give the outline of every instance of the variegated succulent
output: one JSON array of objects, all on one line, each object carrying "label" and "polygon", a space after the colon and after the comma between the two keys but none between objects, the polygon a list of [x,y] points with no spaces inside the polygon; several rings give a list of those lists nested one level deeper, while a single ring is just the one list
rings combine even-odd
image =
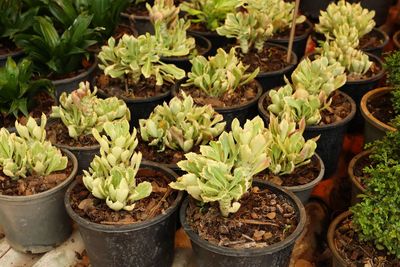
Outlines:
[{"label": "variegated succulent", "polygon": [[202,56],[197,56],[191,60],[192,66],[191,72],[188,73],[188,78],[186,83],[182,84],[182,87],[194,86],[200,89],[210,96],[219,97],[227,93],[231,93],[237,88],[251,82],[257,75],[259,71],[258,67],[253,73],[246,73],[248,66],[244,66],[242,62],[236,57],[234,48],[231,49],[228,55],[222,48],[219,48],[216,55],[207,59]]},{"label": "variegated succulent", "polygon": [[155,36],[148,34],[137,37],[124,34],[117,44],[114,38],[109,38],[107,46],[103,46],[101,51],[98,56],[100,61],[99,66],[104,72],[104,74],[114,78],[118,78],[131,81],[134,84],[138,83],[142,78],[146,79],[152,77],[156,78],[156,85],[160,86],[166,81],[173,83],[176,80],[182,79],[185,75],[185,71],[172,64],[166,64],[160,61],[160,47]]},{"label": "variegated succulent", "polygon": [[233,120],[231,133],[223,132],[220,136],[217,141],[212,141],[207,145],[201,146],[200,150],[200,154],[190,153],[185,154],[186,160],[180,161],[177,166],[188,173],[179,178],[176,182],[169,183],[171,187],[178,190],[186,190],[193,198],[202,202],[218,202],[222,216],[226,217],[231,213],[237,212],[240,207],[240,203],[238,202],[243,195],[252,186],[252,179],[254,175],[268,167],[270,161],[266,153],[269,143],[262,119],[257,117],[251,121],[247,121],[243,129],[241,128],[237,119]]},{"label": "variegated succulent", "polygon": [[141,137],[144,141],[148,142],[150,146],[155,146],[159,148],[159,151],[163,151],[167,148],[187,152],[191,151],[194,146],[206,144],[221,134],[224,129],[226,124],[223,120],[223,116],[214,111],[210,105],[200,106],[195,106],[192,97],[183,93],[182,100],[176,96],[168,104],[164,102],[164,104],[156,107],[148,119],[143,119],[139,120]]},{"label": "variegated succulent", "polygon": [[59,100],[60,104],[59,106],[53,106],[51,116],[53,118],[59,118],[67,128],[70,137],[76,139],[80,136],[91,134],[92,128],[96,128],[100,132],[102,131],[104,123],[108,121],[112,121],[130,119],[130,112],[124,101],[115,97],[111,97],[106,99],[101,99],[96,96],[97,89],[95,86],[93,92],[91,91],[89,82],[81,82],[78,89],[69,94],[65,92],[62,93]]},{"label": "variegated succulent", "polygon": [[135,149],[138,143],[136,136],[136,128],[131,134],[129,130],[129,124],[127,120],[122,120],[117,122],[105,122],[104,127],[105,135],[100,136],[99,132],[93,127],[92,133],[100,145],[100,156],[96,155],[90,165],[89,171],[84,170],[83,182],[87,189],[97,198],[105,200],[108,207],[116,211],[123,209],[128,211],[134,209],[135,202],[150,195],[152,191],[152,186],[150,182],[145,181],[138,184],[135,178],[140,166],[142,155],[140,152],[136,153]]}]

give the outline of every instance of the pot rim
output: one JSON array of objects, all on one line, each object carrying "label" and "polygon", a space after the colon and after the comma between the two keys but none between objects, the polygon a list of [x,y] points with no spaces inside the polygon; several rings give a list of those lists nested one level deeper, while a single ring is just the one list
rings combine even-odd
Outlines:
[{"label": "pot rim", "polygon": [[[341,126],[348,123],[355,116],[356,110],[356,106],[354,100],[349,96],[343,92],[341,92],[338,88],[337,92],[341,95],[344,96],[351,105],[351,110],[349,114],[343,119],[330,124],[322,125],[308,125],[306,126],[306,130],[316,131],[317,130],[324,130]],[[264,108],[263,104],[264,100],[268,95],[269,91],[267,91],[259,98],[258,105],[258,109],[260,113],[261,113],[263,117],[269,118],[269,112]]]},{"label": "pot rim", "polygon": [[[314,27],[313,23],[307,18],[306,19],[303,23],[306,23],[304,24],[308,25],[308,29],[306,30],[304,34],[297,36],[294,37],[294,42],[303,40],[307,38],[311,33]],[[289,38],[276,38],[272,37],[272,38],[268,40],[278,43],[287,43],[289,40]]]},{"label": "pot rim", "polygon": [[[78,75],[68,78],[63,79],[51,80],[54,86],[59,86],[57,85],[65,84],[78,80],[85,78],[87,76],[88,76],[94,71],[98,64],[98,61],[97,56],[94,55],[93,58],[93,62],[91,66],[87,69]],[[58,99],[55,100],[58,101]]]},{"label": "pot rim", "polygon": [[400,48],[400,44],[399,40],[400,34],[400,29],[398,32],[397,30],[393,36],[393,41],[395,45],[399,50]]},{"label": "pot rim", "polygon": [[372,125],[380,130],[389,131],[395,131],[397,130],[393,127],[380,121],[375,117],[372,114],[368,109],[367,104],[368,100],[378,94],[380,95],[381,94],[392,91],[394,89],[390,87],[381,87],[372,90],[366,93],[362,98],[360,103],[360,109],[361,113],[365,120],[372,124]]},{"label": "pot rim", "polygon": [[186,234],[190,237],[191,241],[199,244],[200,246],[205,247],[209,250],[211,250],[216,253],[227,256],[242,257],[251,257],[264,255],[273,253],[281,250],[293,244],[303,231],[306,221],[306,214],[305,209],[299,198],[293,193],[281,187],[276,186],[269,182],[263,181],[253,181],[256,183],[263,184],[269,189],[275,193],[278,193],[282,195],[286,195],[286,198],[291,199],[293,204],[297,208],[299,216],[298,215],[299,220],[297,225],[295,231],[286,238],[286,239],[263,248],[255,248],[241,249],[229,248],[215,245],[205,240],[200,238],[186,222],[186,209],[188,205],[189,198],[187,197],[183,202],[180,209],[179,216],[182,226]]},{"label": "pot rim", "polygon": [[[245,109],[257,102],[258,100],[261,96],[263,92],[262,86],[261,86],[260,82],[255,79],[251,81],[256,84],[257,89],[257,93],[255,97],[249,101],[241,104],[236,105],[229,107],[213,107],[214,110],[220,114],[227,113],[234,111],[237,111]],[[182,79],[175,83],[175,84],[172,88],[171,93],[173,98],[174,97],[178,95],[177,91],[179,90],[180,92],[181,88],[181,84],[188,79],[187,78],[187,77]]]},{"label": "pot rim", "polygon": [[359,79],[348,81],[347,79],[346,84],[350,85],[357,84],[365,84],[374,82],[382,78],[386,72],[383,66],[383,62],[380,58],[373,54],[367,52],[363,52],[368,55],[370,59],[371,60],[380,67],[380,71],[374,75],[366,79]]},{"label": "pot rim", "polygon": [[372,150],[370,148],[369,150],[365,150],[359,153],[352,158],[348,166],[347,171],[351,181],[353,185],[355,185],[361,192],[365,192],[366,188],[364,188],[356,178],[355,174],[354,173],[354,167],[358,160],[362,158],[363,157],[368,156],[371,154]]},{"label": "pot rim", "polygon": [[337,225],[341,222],[348,217],[352,215],[352,212],[348,210],[342,213],[333,220],[330,224],[328,229],[327,236],[328,245],[332,252],[335,258],[339,261],[342,266],[347,266],[347,264],[344,260],[340,255],[336,248],[335,244],[334,243],[334,235]]},{"label": "pot rim", "polygon": [[[69,197],[73,188],[77,185],[77,181],[74,181],[68,188],[64,197],[64,205],[69,216],[77,223],[79,227],[82,227],[98,231],[109,233],[117,233],[140,230],[156,224],[168,217],[175,212],[178,208],[184,193],[178,190],[176,198],[172,204],[165,212],[160,214],[155,217],[145,221],[134,223],[126,225],[104,225],[92,222],[80,216],[72,209]],[[168,176],[174,179],[178,177],[176,173],[169,169],[156,163],[148,161],[142,160],[140,168],[153,167],[159,171],[161,171]]]},{"label": "pot rim", "polygon": [[75,177],[77,173],[78,167],[78,163],[77,159],[73,153],[68,150],[61,148],[60,150],[70,159],[68,160],[72,160],[73,166],[72,170],[70,174],[63,182],[52,188],[43,192],[27,196],[14,196],[4,195],[0,194],[0,199],[11,202],[24,202],[31,201],[47,197],[55,192],[60,190],[69,185],[69,184]]}]

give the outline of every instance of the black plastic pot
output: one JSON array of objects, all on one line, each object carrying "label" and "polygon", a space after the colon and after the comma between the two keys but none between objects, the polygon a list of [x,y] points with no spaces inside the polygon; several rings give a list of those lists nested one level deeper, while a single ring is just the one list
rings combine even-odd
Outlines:
[{"label": "black plastic pot", "polygon": [[335,2],[336,1],[328,0],[304,0],[300,1],[300,11],[305,15],[311,20],[315,22],[318,21],[318,18],[320,14],[320,10],[325,11],[328,6],[331,2]]},{"label": "black plastic pot", "polygon": [[[230,130],[232,122],[236,117],[243,126],[247,119],[253,119],[257,114],[257,102],[259,98],[262,94],[263,90],[260,84],[255,80],[257,87],[257,93],[254,99],[246,103],[245,103],[231,107],[214,107],[214,110],[223,116],[225,122],[226,120],[226,130]],[[180,85],[186,80],[184,79],[176,83],[172,90],[172,97],[177,96],[180,89]]]},{"label": "black plastic pot", "polygon": [[371,155],[371,150],[367,150],[361,152],[355,156],[353,157],[348,166],[347,172],[351,182],[351,204],[352,206],[360,202],[361,201],[359,197],[358,196],[363,193],[364,193],[366,189],[365,189],[356,177],[354,170],[355,166],[359,160],[365,157],[369,157],[370,153]]},{"label": "black plastic pot", "polygon": [[[280,70],[268,72],[260,72],[257,76],[256,78],[260,83],[264,91],[275,88],[279,86],[281,86],[285,84],[284,80],[284,76],[289,77],[290,77],[298,62],[298,59],[295,53],[292,51],[291,59],[291,63],[287,66],[284,68]],[[287,48],[281,45],[270,43],[268,41],[268,45],[273,46],[279,47],[287,51]]]},{"label": "black plastic pot", "polygon": [[360,2],[362,7],[367,9],[369,10],[373,10],[375,11],[375,15],[374,19],[376,23],[377,26],[383,25],[386,21],[388,16],[390,6],[392,5],[393,0],[346,0],[351,3]]},{"label": "black plastic pot", "polygon": [[380,81],[383,77],[385,73],[382,60],[376,56],[372,54],[368,54],[370,60],[374,62],[381,69],[379,73],[367,79],[347,81],[339,90],[347,94],[353,99],[356,104],[356,113],[349,128],[349,131],[352,132],[362,131],[363,125],[364,125],[364,121],[360,111],[360,106],[362,97],[368,92],[377,87]]},{"label": "black plastic pot", "polygon": [[[306,140],[321,135],[317,143],[317,147],[316,152],[321,158],[324,163],[325,168],[325,172],[324,177],[329,177],[334,174],[337,168],[339,157],[342,149],[343,141],[347,129],[350,122],[353,118],[355,114],[356,110],[356,106],[354,101],[346,94],[342,92],[338,92],[342,95],[351,103],[351,112],[347,117],[340,121],[332,124],[324,125],[306,126],[306,128],[303,135]],[[262,104],[268,95],[268,91],[260,97],[259,102],[259,112],[261,116],[268,125],[269,122],[269,113]]]},{"label": "black plastic pot", "polygon": [[393,36],[393,42],[396,49],[397,50],[399,50],[400,48],[400,31],[397,31]]},{"label": "black plastic pot", "polygon": [[68,186],[74,179],[77,172],[77,160],[71,152],[64,150],[63,153],[67,155],[69,160],[73,162],[73,168],[68,178],[54,188],[40,193],[27,196],[16,196],[0,195],[0,223],[4,231],[6,239],[13,249],[25,253],[44,253],[63,243],[70,235],[72,231],[72,224],[65,210],[63,202],[64,196]]},{"label": "black plastic pot", "polygon": [[82,174],[83,169],[84,170],[88,170],[90,164],[96,155],[100,155],[100,145],[96,145],[89,147],[72,147],[64,145],[59,144],[55,144],[57,147],[69,150],[70,151],[74,154],[77,159],[78,163],[78,170],[77,174]]},{"label": "black plastic pot", "polygon": [[148,33],[149,33],[154,36],[154,27],[150,20],[149,16],[140,16],[132,14],[131,15],[126,13],[121,13],[121,15],[125,21],[129,21],[131,25],[133,25],[138,35],[142,35]]},{"label": "black plastic pot", "polygon": [[[313,24],[308,20],[307,19],[304,23],[306,24],[308,29],[307,30],[303,35],[297,36],[294,38],[293,45],[293,51],[297,56],[297,58],[301,58],[304,56],[308,39],[313,29]],[[271,43],[279,44],[288,47],[289,42],[289,38],[283,38],[277,39],[279,38],[272,38],[268,40]]]},{"label": "black plastic pot", "polygon": [[191,241],[195,259],[198,267],[239,267],[260,266],[279,267],[288,266],[293,248],[296,240],[304,229],[306,218],[305,210],[303,205],[299,199],[292,193],[286,190],[266,182],[255,182],[253,183],[261,188],[267,188],[277,195],[282,195],[289,200],[296,210],[297,216],[299,222],[294,232],[284,240],[264,248],[237,249],[218,246],[200,238],[192,229],[188,224],[186,220],[186,211],[189,199],[185,198],[180,210],[180,220],[184,230],[189,237]]},{"label": "black plastic pot", "polygon": [[[175,57],[161,57],[161,61],[165,63],[172,64],[173,64],[187,72],[191,71],[192,64],[190,62],[190,56],[188,55],[189,56]],[[191,33],[188,35],[195,38],[196,45],[205,48],[203,52],[198,54],[199,55],[206,57],[208,56],[211,49],[211,43],[208,39],[203,36],[197,34]]]},{"label": "black plastic pot", "polygon": [[84,71],[78,75],[74,77],[57,80],[52,80],[52,82],[55,87],[55,95],[57,103],[58,103],[60,95],[64,92],[69,93],[78,88],[79,88],[79,83],[83,81],[92,81],[93,76],[92,78],[93,73],[97,66],[97,57],[94,57],[94,61],[90,68]]},{"label": "black plastic pot", "polygon": [[339,224],[353,214],[352,213],[351,211],[347,211],[343,213],[342,213],[337,217],[333,220],[329,226],[327,236],[328,245],[332,253],[332,267],[348,267],[348,265],[345,260],[341,257],[339,252],[336,247],[334,238],[336,230]]},{"label": "black plastic pot", "polygon": [[13,60],[17,62],[25,55],[23,50],[19,50],[14,52],[2,55],[0,55],[0,67],[1,67],[5,66],[8,57],[12,57]]},{"label": "black plastic pot", "polygon": [[210,56],[214,56],[216,53],[217,49],[225,46],[230,43],[231,43],[235,41],[235,39],[230,39],[223,36],[218,35],[217,32],[213,31],[212,32],[210,31],[204,32],[206,31],[197,31],[188,29],[187,32],[190,34],[195,34],[200,35],[204,37],[210,41],[212,46],[209,53]]},{"label": "black plastic pot", "polygon": [[[177,197],[172,206],[168,208],[165,212],[147,221],[140,222],[126,225],[106,225],[93,223],[81,217],[71,208],[70,195],[72,190],[78,182],[74,182],[68,189],[64,199],[66,208],[69,215],[78,225],[91,265],[95,267],[113,267],[132,266],[149,267],[153,266],[168,267],[172,265],[174,254],[174,245],[178,207],[182,198],[182,192],[178,192]],[[163,172],[172,180],[176,180],[176,174],[170,170],[154,163],[142,162],[141,168],[149,169]]]}]

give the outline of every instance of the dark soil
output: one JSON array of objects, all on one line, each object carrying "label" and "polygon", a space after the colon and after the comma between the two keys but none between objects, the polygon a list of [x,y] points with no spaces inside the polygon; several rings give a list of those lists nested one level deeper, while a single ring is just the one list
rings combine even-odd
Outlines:
[{"label": "dark soil", "polygon": [[92,134],[78,137],[78,139],[74,139],[69,136],[67,127],[64,125],[60,119],[56,119],[50,123],[49,122],[46,126],[47,138],[52,144],[56,144],[61,145],[73,147],[88,147],[98,145],[98,143],[95,138],[91,135]]},{"label": "dark soil", "polygon": [[79,70],[72,72],[66,74],[60,75],[54,73],[50,73],[46,76],[40,77],[43,78],[49,79],[53,81],[71,78],[74,77],[75,77],[85,72],[94,64],[94,60],[88,61],[85,57],[82,57],[81,67]]},{"label": "dark soil", "polygon": [[0,41],[0,55],[5,55],[11,53],[16,52],[22,49],[16,47],[16,45],[12,41],[7,38],[1,38]]},{"label": "dark soil", "polygon": [[[51,112],[51,107],[56,104],[55,103],[55,99],[51,96],[48,94],[44,92],[40,92],[34,97],[32,106],[29,109],[29,116],[30,116],[36,119],[36,118],[40,118],[42,113],[46,114],[48,117]],[[27,119],[25,116],[21,115],[16,119],[14,115],[11,114],[5,117],[4,117],[0,113],[0,128],[2,127],[6,127],[6,128],[15,126],[15,121],[17,120],[21,123],[26,125]]]},{"label": "dark soil", "polygon": [[201,206],[194,199],[190,198],[188,209],[186,210],[187,222],[196,233],[203,239],[208,241],[213,244],[226,247],[237,248],[255,248],[266,247],[270,245],[281,241],[287,238],[296,228],[298,221],[295,209],[282,195],[277,195],[266,189],[261,190],[257,187],[252,187],[251,193],[247,193],[239,200],[241,206],[237,213],[231,214],[226,218],[221,216],[218,203],[208,203]]},{"label": "dark soil", "polygon": [[362,49],[374,48],[378,47],[383,44],[384,40],[382,38],[381,40],[381,35],[380,35],[374,31],[372,31],[367,34],[363,36],[360,40],[359,48]]},{"label": "dark soil", "polygon": [[364,168],[372,165],[373,164],[371,159],[369,158],[369,154],[358,159],[354,165],[353,169],[353,173],[355,177],[355,178],[360,184],[363,188],[366,188],[365,180],[369,178],[367,174],[364,172]]},{"label": "dark soil", "polygon": [[[297,24],[296,26],[295,33],[295,37],[304,35],[308,31],[310,27],[308,23],[304,22],[300,24]],[[289,39],[290,36],[291,28],[287,28],[279,32],[276,32],[272,38],[273,39]]]},{"label": "dark soil", "polygon": [[400,260],[395,258],[395,256],[391,255],[387,255],[387,252],[383,250],[377,250],[372,242],[368,242],[360,241],[357,234],[354,229],[354,226],[350,218],[348,218],[341,222],[338,227],[335,231],[334,238],[334,244],[340,255],[346,262],[349,267],[371,266],[388,267],[396,267],[400,266]]},{"label": "dark soil", "polygon": [[191,26],[190,24],[189,30],[193,31],[204,32],[208,32],[213,33],[217,35],[217,32],[215,31],[211,31],[204,25],[206,24],[200,23],[191,23]]},{"label": "dark soil", "polygon": [[395,113],[393,108],[392,97],[391,93],[387,91],[387,93],[377,96],[373,98],[369,98],[367,102],[367,108],[372,115],[374,117],[380,121],[386,124],[389,124],[395,117]]},{"label": "dark soil", "polygon": [[195,37],[193,36],[188,35],[187,37],[190,38],[190,37],[195,38],[196,41],[194,49],[190,50],[188,55],[180,56],[165,57],[161,57],[161,59],[184,59],[188,58],[189,59],[193,57],[191,56],[204,55],[207,51],[207,47],[204,46],[198,42],[197,41]]},{"label": "dark soil", "polygon": [[73,165],[71,160],[68,160],[67,168],[65,170],[54,172],[52,174],[45,176],[40,176],[36,174],[31,174],[25,178],[21,178],[17,180],[13,180],[9,177],[5,175],[1,170],[0,172],[0,194],[4,195],[15,196],[27,196],[37,194],[51,189],[55,187],[61,183],[68,178],[71,173],[73,169]]},{"label": "dark soil", "polygon": [[310,163],[306,165],[301,166],[294,169],[293,173],[289,174],[281,175],[275,175],[267,170],[260,173],[255,176],[256,179],[265,180],[281,186],[297,186],[306,184],[311,182],[315,180],[318,176],[320,172],[321,167],[319,162],[316,157],[312,157]]},{"label": "dark soil", "polygon": [[129,77],[124,78],[126,79],[112,78],[109,76],[102,74],[98,74],[94,81],[101,91],[108,96],[115,96],[124,100],[129,99],[142,98],[146,98],[155,96],[163,94],[170,90],[173,84],[166,82],[161,86],[156,85],[156,81],[154,77],[146,78],[142,77],[138,84],[134,84]]},{"label": "dark soil", "polygon": [[200,105],[204,105],[211,104],[214,108],[231,107],[243,104],[248,102],[252,100],[256,97],[258,90],[257,84],[254,80],[253,82],[247,84],[236,89],[235,91],[226,93],[220,97],[212,97],[208,96],[205,92],[200,89],[193,86],[187,87],[180,87],[180,90],[182,90],[186,93],[192,96],[196,104]]},{"label": "dark soil", "polygon": [[164,214],[167,209],[171,206],[177,197],[177,193],[172,190],[168,185],[170,179],[164,174],[158,171],[147,169],[140,169],[136,177],[138,183],[145,181],[151,182],[153,189],[153,191],[149,197],[140,200],[136,202],[135,208],[131,211],[122,210],[118,211],[111,210],[106,204],[105,200],[101,200],[94,197],[85,187],[82,181],[82,176],[77,177],[78,183],[72,191],[70,196],[71,206],[78,215],[92,222],[101,224],[120,225],[129,224],[148,220],[160,214]]},{"label": "dark soil", "polygon": [[[146,2],[148,2],[148,0],[137,5],[133,4],[132,4],[127,8],[125,12],[128,14],[133,14],[137,16],[149,16],[149,13],[146,7]],[[151,3],[148,4],[152,5]]]},{"label": "dark soil", "polygon": [[382,68],[374,62],[373,62],[369,69],[365,74],[361,75],[356,75],[352,74],[352,75],[347,74],[347,79],[348,81],[365,80],[375,76],[376,75],[380,72]]}]

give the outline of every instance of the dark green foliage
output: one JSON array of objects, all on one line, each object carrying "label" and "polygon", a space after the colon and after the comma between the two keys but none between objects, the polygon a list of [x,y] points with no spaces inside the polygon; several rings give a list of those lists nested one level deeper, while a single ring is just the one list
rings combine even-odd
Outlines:
[{"label": "dark green foliage", "polygon": [[21,113],[28,117],[28,109],[32,106],[33,102],[34,96],[41,91],[46,91],[51,94],[53,93],[52,83],[48,80],[44,79],[36,80],[32,80],[32,66],[31,61],[24,59],[17,65],[11,57],[9,57],[6,64],[3,68],[0,68],[0,113],[4,117],[12,113],[16,118]]},{"label": "dark green foliage", "polygon": [[386,56],[385,59],[385,67],[387,71],[387,82],[390,86],[394,88],[393,92],[392,93],[393,97],[392,100],[394,110],[396,115],[400,115],[400,51],[394,51]]}]

